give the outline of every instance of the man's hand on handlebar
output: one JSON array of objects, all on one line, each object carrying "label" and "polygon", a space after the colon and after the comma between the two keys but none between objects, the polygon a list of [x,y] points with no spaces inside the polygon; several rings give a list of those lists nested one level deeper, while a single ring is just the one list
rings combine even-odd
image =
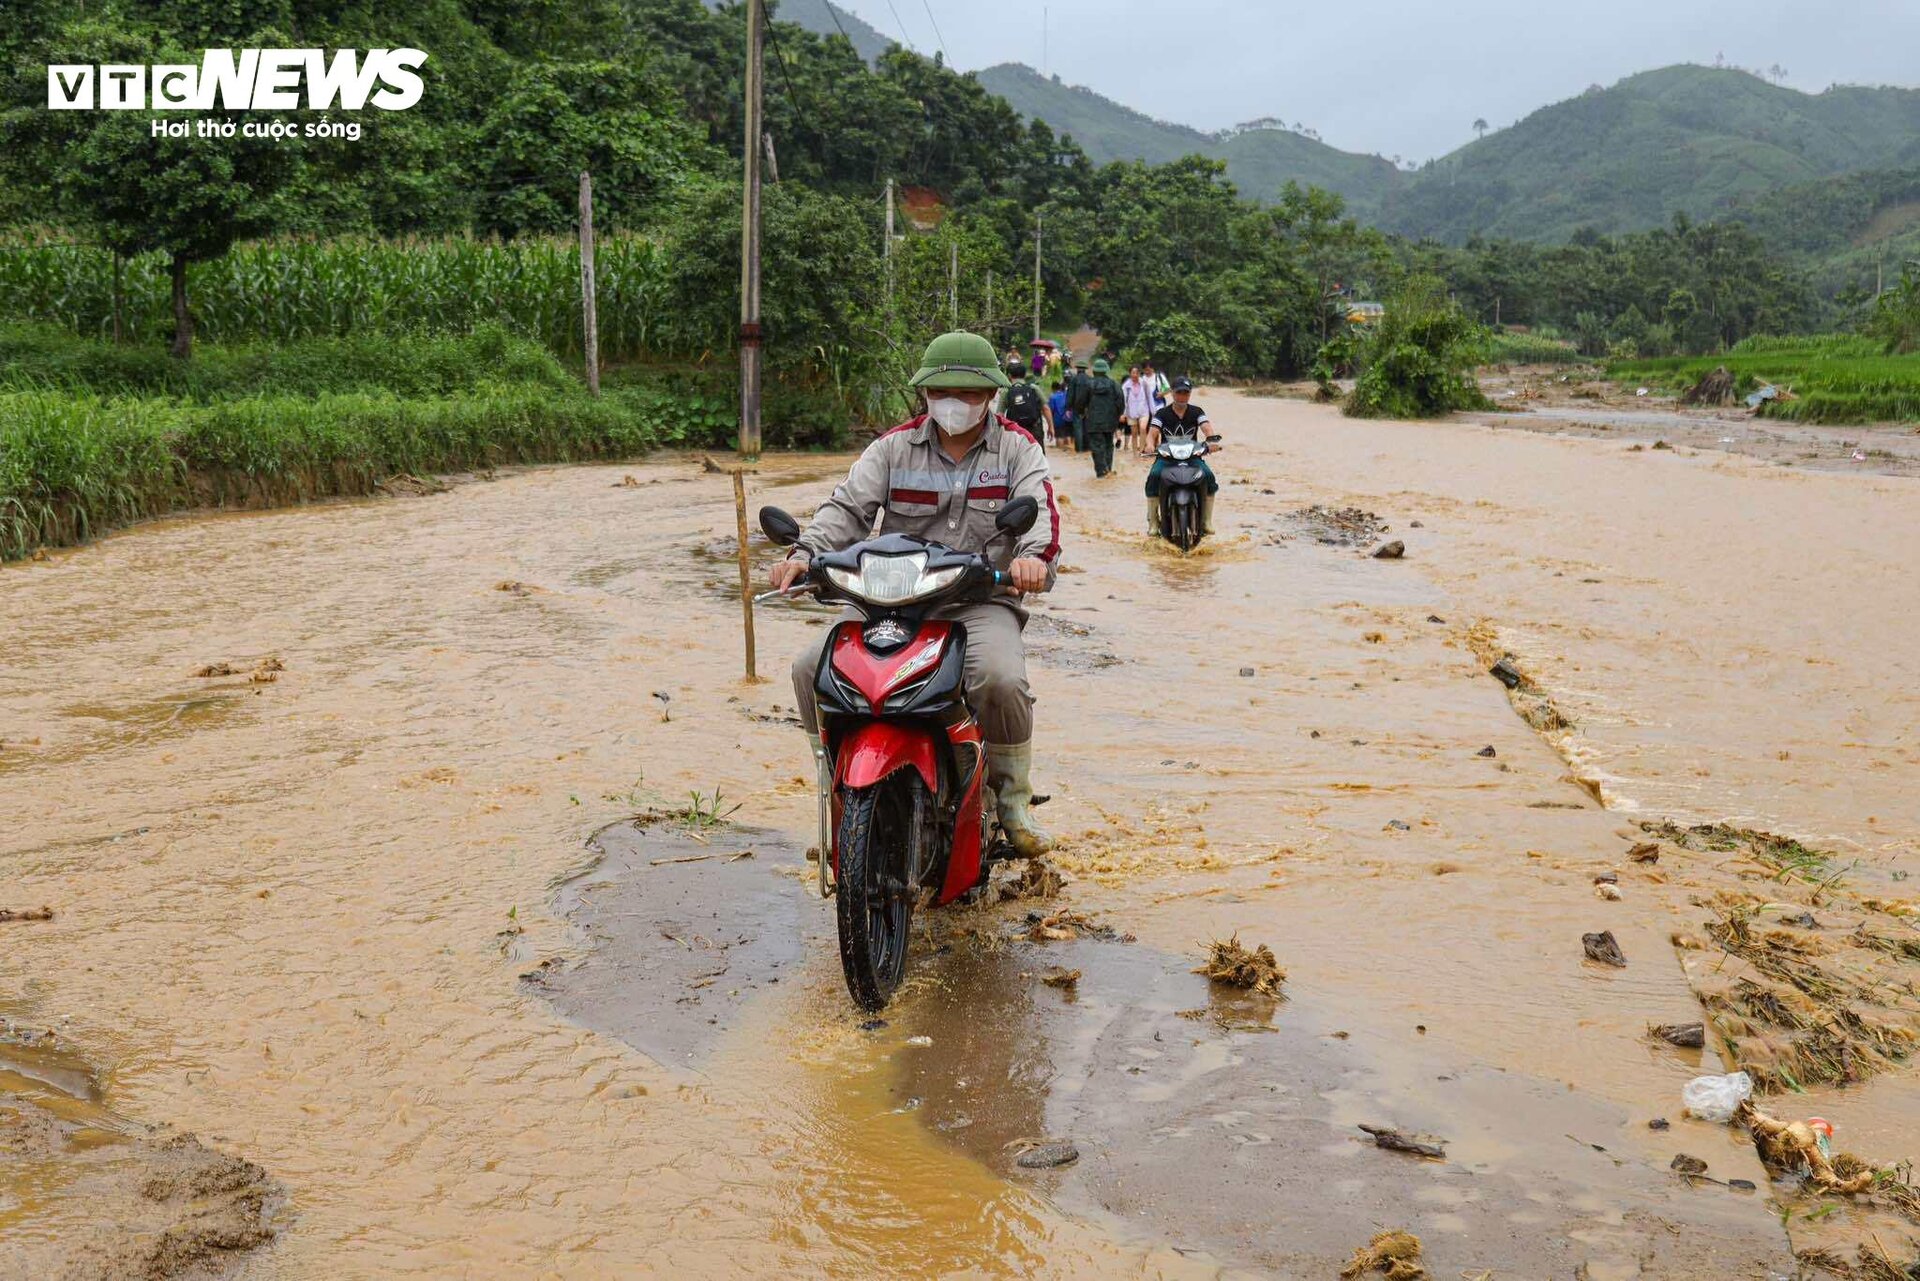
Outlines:
[{"label": "man's hand on handlebar", "polygon": [[807,573],[810,558],[803,556],[778,561],[772,568],[770,574],[770,583],[775,591],[784,591],[791,587],[802,579]]},{"label": "man's hand on handlebar", "polygon": [[1043,561],[1032,557],[1024,557],[1015,560],[1009,565],[1008,574],[1014,587],[1022,592],[1031,593],[1044,591],[1047,583],[1047,567]]}]

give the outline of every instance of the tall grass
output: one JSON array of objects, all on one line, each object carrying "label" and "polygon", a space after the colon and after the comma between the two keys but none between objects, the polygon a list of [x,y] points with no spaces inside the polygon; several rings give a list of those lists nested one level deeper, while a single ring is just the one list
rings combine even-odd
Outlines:
[{"label": "tall grass", "polygon": [[1793,398],[1764,402],[1760,410],[1764,417],[1832,425],[1920,421],[1920,355],[1889,356],[1872,340],[1847,334],[1799,338],[1750,337],[1724,355],[1609,362],[1609,376],[1682,391],[1721,365],[1735,375],[1735,393],[1744,396],[1765,383],[1790,391]]},{"label": "tall grass", "polygon": [[1488,341],[1487,364],[1568,364],[1581,362],[1584,358],[1573,343],[1536,334],[1499,331],[1493,333]]},{"label": "tall grass", "polygon": [[59,388],[0,393],[0,559],[21,557],[35,547],[78,543],[115,526],[160,514],[206,505],[274,506],[330,496],[368,493],[392,474],[480,469],[506,464],[634,456],[684,439],[685,425],[663,399],[621,394],[597,400],[584,393],[530,385],[495,387],[451,396],[409,399],[382,392],[329,392],[316,397],[253,396],[198,405],[151,399],[113,399]]},{"label": "tall grass", "polygon": [[[189,268],[189,287],[199,338],[218,343],[271,342],[355,334],[470,333],[491,322],[540,344],[565,359],[583,355],[578,246],[570,240],[527,239],[505,242],[449,238],[396,241],[369,239],[283,240],[242,244],[221,258]],[[109,338],[113,331],[113,257],[100,248],[46,242],[0,246],[0,316],[46,321],[81,335]],[[679,350],[684,343],[671,302],[664,256],[653,240],[616,234],[595,246],[600,351],[611,362]],[[136,343],[162,343],[173,329],[167,260],[152,253],[125,262],[122,286],[122,336]]]}]

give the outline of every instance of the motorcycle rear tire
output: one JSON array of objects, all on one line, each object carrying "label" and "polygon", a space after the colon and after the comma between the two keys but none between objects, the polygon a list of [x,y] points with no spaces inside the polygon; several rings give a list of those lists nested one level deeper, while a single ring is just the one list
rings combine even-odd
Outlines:
[{"label": "motorcycle rear tire", "polygon": [[913,902],[913,892],[904,885],[908,869],[913,865],[914,813],[918,780],[910,770],[890,776],[873,785],[846,791],[838,837],[837,918],[842,966],[849,993],[861,1009],[874,1013],[885,1008],[904,975]]}]

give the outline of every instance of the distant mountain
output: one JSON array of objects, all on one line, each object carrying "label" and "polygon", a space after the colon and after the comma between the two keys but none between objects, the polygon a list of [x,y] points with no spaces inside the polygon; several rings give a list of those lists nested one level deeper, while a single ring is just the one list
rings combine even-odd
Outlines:
[{"label": "distant mountain", "polygon": [[1181,125],[1156,120],[1083,87],[1071,86],[1016,62],[982,69],[974,75],[986,90],[1007,100],[1023,116],[1044,121],[1057,133],[1070,135],[1096,163],[1137,159],[1159,164],[1196,153],[1227,161],[1229,176],[1244,195],[1258,199],[1273,199],[1289,179],[1342,193],[1356,217],[1373,218],[1387,194],[1404,178],[1386,159],[1340,151],[1302,133],[1267,123],[1209,134]]},{"label": "distant mountain", "polygon": [[1726,216],[1744,223],[1778,250],[1799,256],[1813,268],[1817,284],[1830,293],[1850,285],[1869,290],[1898,278],[1906,261],[1920,258],[1920,166],[1895,169],[1872,170],[1780,188],[1732,205]]},{"label": "distant mountain", "polygon": [[[870,64],[890,46],[897,43],[857,16],[827,0],[778,0],[773,9],[774,18],[824,36],[845,34],[863,59]],[[711,7],[718,7],[717,0],[708,0]]]},{"label": "distant mountain", "polygon": [[1434,161],[1385,197],[1380,224],[1406,234],[1460,241],[1474,234],[1557,241],[1584,226],[1612,233],[1663,224],[1677,211],[1708,218],[1787,186],[1859,170],[1920,164],[1920,90],[1838,86],[1816,96],[1772,84],[1744,71],[1673,65],[1538,110],[1518,123]]}]

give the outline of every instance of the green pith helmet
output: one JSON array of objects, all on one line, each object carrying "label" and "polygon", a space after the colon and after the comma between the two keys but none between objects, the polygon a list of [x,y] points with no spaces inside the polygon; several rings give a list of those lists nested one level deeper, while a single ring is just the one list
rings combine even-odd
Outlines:
[{"label": "green pith helmet", "polygon": [[916,388],[957,388],[961,389],[1006,388],[1010,383],[990,342],[982,336],[963,331],[953,331],[937,337],[926,348],[920,369],[913,375],[909,385]]},{"label": "green pith helmet", "polygon": [[1092,368],[1092,372],[1097,375],[1106,375],[1110,374],[1110,364],[1104,359],[1096,359],[1093,363]]}]

